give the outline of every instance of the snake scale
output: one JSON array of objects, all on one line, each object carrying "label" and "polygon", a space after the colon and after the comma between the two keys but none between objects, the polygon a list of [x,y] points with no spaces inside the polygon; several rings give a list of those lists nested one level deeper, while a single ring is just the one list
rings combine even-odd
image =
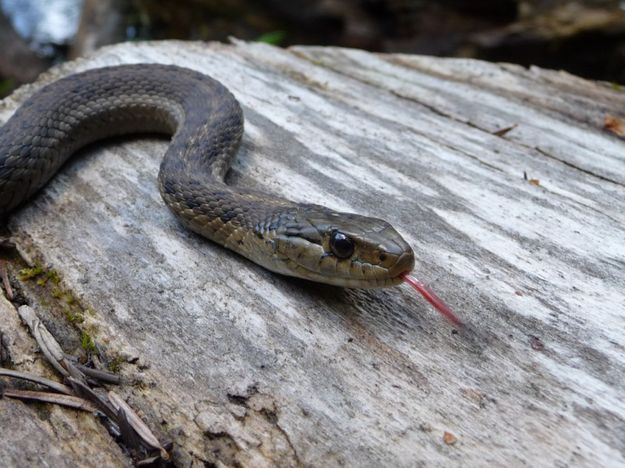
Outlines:
[{"label": "snake scale", "polygon": [[344,287],[365,288],[392,286],[404,281],[404,275],[414,267],[414,252],[392,226],[383,220],[334,211],[318,205],[300,204],[251,189],[227,185],[223,179],[239,147],[243,132],[243,113],[237,100],[222,84],[206,75],[181,67],[151,64],[138,64],[101,68],[71,75],[45,86],[28,98],[0,130],[0,217],[6,215],[27,200],[46,184],[72,154],[90,143],[113,136],[138,133],[161,133],[173,137],[160,166],[158,184],[165,203],[186,227],[274,272]]}]

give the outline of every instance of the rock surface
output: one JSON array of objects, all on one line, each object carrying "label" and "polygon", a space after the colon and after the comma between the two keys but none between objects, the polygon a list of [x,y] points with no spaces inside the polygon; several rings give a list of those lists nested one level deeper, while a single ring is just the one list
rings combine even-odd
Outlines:
[{"label": "rock surface", "polygon": [[[68,164],[43,192],[11,218],[8,226],[20,251],[60,273],[62,285],[89,312],[78,328],[89,333],[107,355],[123,357],[122,373],[142,380],[118,390],[158,434],[174,441],[175,464],[209,463],[246,466],[603,465],[625,464],[625,242],[625,142],[602,127],[607,114],[623,118],[625,92],[558,72],[468,60],[376,54],[336,48],[295,47],[283,50],[260,44],[222,44],[168,42],[117,45],[55,69],[0,103],[2,123],[35,88],[72,72],[121,63],[157,62],[189,67],[209,74],[227,84],[244,107],[247,134],[229,180],[293,198],[387,219],[411,242],[418,258],[415,275],[433,287],[468,325],[457,332],[407,287],[370,291],[343,290],[277,276],[184,230],[163,205],[156,186],[157,167],[168,142],[152,138],[118,140],[92,146]],[[76,445],[68,443],[67,433],[93,442],[91,449],[105,460],[119,460],[119,447],[96,432],[91,416],[62,409],[72,426],[22,408],[24,403],[3,399],[12,427],[24,437],[0,438],[0,458],[19,449],[54,466],[81,464]],[[76,348],[79,334],[61,313],[50,312],[34,286],[24,284],[23,292],[68,351]],[[3,319],[0,330],[13,337],[20,325]],[[8,343],[15,363],[23,348]]]}]

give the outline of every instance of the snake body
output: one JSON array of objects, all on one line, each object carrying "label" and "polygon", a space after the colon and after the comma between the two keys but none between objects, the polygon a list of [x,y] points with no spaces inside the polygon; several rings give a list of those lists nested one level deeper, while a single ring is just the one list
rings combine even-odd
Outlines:
[{"label": "snake body", "polygon": [[185,226],[274,272],[340,286],[362,288],[391,286],[402,282],[401,276],[414,267],[414,253],[401,236],[385,221],[347,213],[340,213],[318,205],[296,203],[258,191],[224,184],[224,177],[238,149],[243,133],[243,113],[237,100],[222,84],[206,75],[180,67],[151,64],[138,64],[95,69],[65,77],[44,87],[29,97],[0,130],[0,217],[6,215],[28,199],[47,183],[73,153],[86,145],[102,139],[123,134],[157,132],[173,136],[162,161],[158,177],[160,191],[166,204]]}]

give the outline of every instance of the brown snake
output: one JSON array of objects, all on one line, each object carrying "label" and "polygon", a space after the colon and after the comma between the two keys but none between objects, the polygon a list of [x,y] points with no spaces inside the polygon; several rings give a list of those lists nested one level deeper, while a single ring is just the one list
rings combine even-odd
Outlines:
[{"label": "brown snake", "polygon": [[206,75],[180,67],[151,64],[141,64],[102,68],[71,75],[46,86],[32,95],[14,114],[0,130],[0,217],[10,212],[44,186],[71,155],[85,145],[104,138],[131,133],[158,132],[173,136],[160,167],[158,179],[161,194],[167,205],[186,227],[274,272],[344,287],[365,288],[392,286],[404,281],[404,275],[414,267],[414,251],[386,221],[347,213],[339,213],[318,205],[300,204],[250,189],[225,185],[224,177],[238,149],[243,132],[243,115],[239,103],[223,85]]}]

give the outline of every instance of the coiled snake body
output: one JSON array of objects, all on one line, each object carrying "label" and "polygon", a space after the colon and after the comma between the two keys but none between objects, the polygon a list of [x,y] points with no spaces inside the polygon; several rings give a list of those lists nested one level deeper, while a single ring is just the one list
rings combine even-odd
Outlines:
[{"label": "coiled snake body", "polygon": [[300,204],[253,190],[226,185],[223,180],[243,135],[243,114],[238,102],[224,86],[206,75],[179,67],[150,64],[141,64],[102,68],[68,76],[40,89],[24,103],[0,130],[0,217],[10,212],[41,188],[76,150],[99,139],[130,133],[155,132],[174,135],[161,164],[158,180],[163,199],[185,226],[275,272],[340,286],[363,288],[391,286],[402,282],[402,275],[413,268],[414,256],[410,247],[389,224],[381,220],[345,213],[338,213],[318,205]]}]

